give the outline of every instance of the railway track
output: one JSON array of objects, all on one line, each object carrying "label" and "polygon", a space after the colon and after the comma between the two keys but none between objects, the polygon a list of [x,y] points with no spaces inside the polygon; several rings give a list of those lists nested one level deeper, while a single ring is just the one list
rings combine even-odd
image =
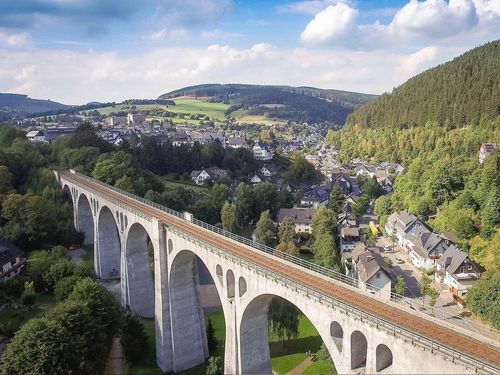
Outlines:
[{"label": "railway track", "polygon": [[215,246],[225,250],[294,281],[339,301],[399,326],[403,329],[413,332],[442,344],[457,351],[500,368],[500,352],[499,348],[452,330],[449,328],[424,318],[396,308],[377,300],[353,291],[293,266],[272,258],[248,247],[184,220],[178,218],[158,209],[119,193],[90,179],[67,172],[58,172],[69,180],[87,187],[137,210],[178,228]]}]

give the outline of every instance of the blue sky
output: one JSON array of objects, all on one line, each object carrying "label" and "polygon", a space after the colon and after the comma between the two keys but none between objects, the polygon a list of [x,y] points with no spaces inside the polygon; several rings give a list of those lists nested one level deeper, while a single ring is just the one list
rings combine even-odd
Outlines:
[{"label": "blue sky", "polygon": [[413,75],[437,64],[448,60],[479,44],[500,38],[500,0],[333,0],[273,1],[255,0],[19,0],[0,2],[0,92],[26,93],[33,97],[44,98],[77,104],[95,100],[106,101],[130,98],[150,98],[183,86],[207,82],[305,85],[373,93],[389,91]]}]

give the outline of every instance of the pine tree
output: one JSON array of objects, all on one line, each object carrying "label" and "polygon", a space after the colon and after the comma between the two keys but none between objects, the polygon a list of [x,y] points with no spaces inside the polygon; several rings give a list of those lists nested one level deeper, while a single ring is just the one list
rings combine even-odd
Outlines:
[{"label": "pine tree", "polygon": [[206,330],[208,347],[209,351],[210,354],[214,354],[216,352],[218,345],[217,339],[216,339],[214,330],[212,322],[210,318],[209,317],[207,324]]}]

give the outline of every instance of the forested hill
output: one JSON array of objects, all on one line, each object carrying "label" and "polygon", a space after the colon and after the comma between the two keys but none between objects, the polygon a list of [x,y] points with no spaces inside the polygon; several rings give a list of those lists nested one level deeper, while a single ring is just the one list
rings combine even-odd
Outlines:
[{"label": "forested hill", "polygon": [[210,98],[211,101],[229,103],[231,106],[227,114],[242,109],[247,111],[251,114],[264,115],[269,117],[298,122],[322,122],[327,121],[343,125],[349,113],[375,97],[372,95],[335,90],[325,90],[309,87],[272,86],[264,85],[229,84],[206,84],[187,87],[161,95],[158,99],[165,99],[186,96]]},{"label": "forested hill", "polygon": [[493,118],[500,115],[500,39],[469,51],[451,61],[428,70],[414,77],[395,89],[389,94],[382,95],[357,110],[348,117],[347,124],[373,128],[386,127],[402,129],[424,124],[428,121],[435,122],[449,129],[454,129],[478,123],[481,117]]},{"label": "forested hill", "polygon": [[27,95],[4,93],[0,93],[0,111],[9,112],[18,112],[27,114],[40,113],[54,110],[58,110],[67,109],[71,107],[60,103],[48,100],[30,99]]}]

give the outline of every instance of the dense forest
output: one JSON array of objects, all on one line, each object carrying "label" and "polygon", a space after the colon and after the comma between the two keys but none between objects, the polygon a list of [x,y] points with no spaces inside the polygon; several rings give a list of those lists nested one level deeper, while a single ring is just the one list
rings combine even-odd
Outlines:
[{"label": "dense forest", "polygon": [[31,99],[27,95],[4,93],[0,93],[0,111],[11,111],[30,114],[49,111],[54,110],[61,110],[68,109],[71,107],[59,103],[48,100]]},{"label": "dense forest", "polygon": [[391,93],[382,95],[351,114],[347,121],[347,125],[356,125],[365,128],[389,128],[404,129],[422,125],[429,121],[436,122],[447,130],[459,128],[469,125],[478,124],[482,117],[493,118],[500,115],[500,48],[500,41],[496,40],[467,52],[451,61],[426,71],[410,79]]},{"label": "dense forest", "polygon": [[[345,123],[348,114],[361,105],[372,99],[372,95],[333,90],[324,90],[307,87],[271,86],[257,85],[228,84],[226,85],[208,84],[183,88],[160,96],[159,99],[173,98],[186,95],[196,97],[210,97],[212,101],[231,104],[227,114],[240,109],[249,110],[249,114],[260,115],[265,115],[269,117],[292,121],[300,123],[305,122],[311,123],[330,122],[341,125]],[[268,104],[276,104],[276,106],[264,106]]]}]

